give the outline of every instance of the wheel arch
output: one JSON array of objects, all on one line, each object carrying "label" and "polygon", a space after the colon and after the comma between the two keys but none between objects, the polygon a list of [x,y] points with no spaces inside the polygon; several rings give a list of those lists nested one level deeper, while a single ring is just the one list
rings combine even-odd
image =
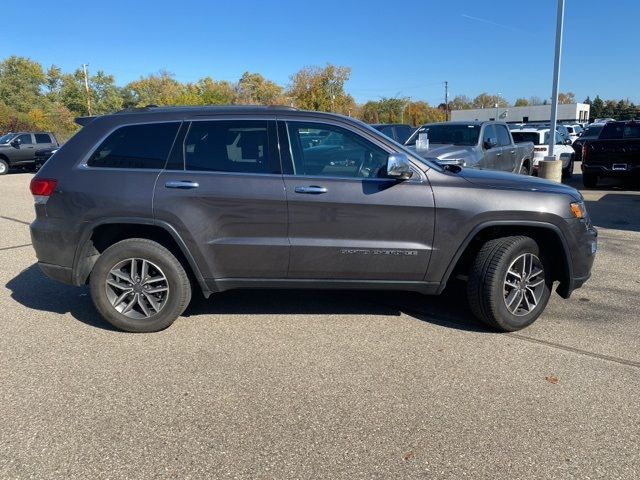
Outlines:
[{"label": "wheel arch", "polygon": [[524,235],[533,238],[545,252],[552,252],[550,258],[554,280],[559,280],[560,284],[556,290],[558,294],[564,298],[569,297],[572,274],[571,256],[569,247],[563,234],[559,227],[551,223],[535,221],[488,221],[478,225],[469,233],[450,262],[441,280],[438,294],[443,291],[452,275],[466,274],[473,260],[481,247],[486,241],[496,238],[515,235]]},{"label": "wheel arch", "polygon": [[121,217],[91,223],[85,227],[77,247],[74,259],[72,278],[73,283],[78,286],[86,284],[94,265],[102,251],[117,242],[129,238],[143,238],[156,241],[172,252],[184,266],[190,278],[198,284],[206,298],[211,293],[197,264],[184,241],[177,231],[168,223],[151,219]]}]

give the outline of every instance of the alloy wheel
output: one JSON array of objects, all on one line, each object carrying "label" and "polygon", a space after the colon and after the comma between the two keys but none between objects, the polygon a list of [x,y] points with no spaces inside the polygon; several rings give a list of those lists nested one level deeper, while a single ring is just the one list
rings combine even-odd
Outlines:
[{"label": "alloy wheel", "polygon": [[542,263],[538,257],[531,253],[526,253],[517,257],[511,264],[505,276],[503,292],[505,305],[511,314],[518,316],[523,316],[528,314],[535,310],[539,303],[542,297],[545,286],[545,278],[544,269]]},{"label": "alloy wheel", "polygon": [[157,265],[147,260],[139,258],[129,258],[118,263],[110,270],[105,285],[107,298],[116,311],[132,319],[146,319],[160,312],[165,305],[169,296],[169,286],[166,276]]}]

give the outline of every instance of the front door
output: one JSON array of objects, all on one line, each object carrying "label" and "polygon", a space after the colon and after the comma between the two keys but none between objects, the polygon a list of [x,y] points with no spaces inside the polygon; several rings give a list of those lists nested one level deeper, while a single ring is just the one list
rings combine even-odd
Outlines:
[{"label": "front door", "polygon": [[205,278],[214,284],[214,280],[241,278],[249,279],[286,278],[289,250],[287,235],[287,206],[277,147],[275,120],[210,119],[188,122],[183,126],[175,144],[166,169],[159,175],[154,196],[154,215],[157,220],[172,225],[186,242]]},{"label": "front door", "polygon": [[16,164],[32,162],[35,158],[35,148],[33,140],[32,135],[28,133],[22,134],[16,137],[14,140],[19,140],[20,144],[14,149],[16,150],[12,152],[12,164]]},{"label": "front door", "polygon": [[497,141],[497,134],[493,124],[488,124],[484,127],[482,140],[483,156],[478,165],[478,168],[484,169],[497,170],[502,152],[502,150]]},{"label": "front door", "polygon": [[337,123],[309,122],[293,119],[279,122],[279,132],[289,215],[289,237],[291,248],[288,277],[294,279],[378,280],[418,281],[423,279],[430,259],[434,226],[434,204],[432,192],[428,181],[416,167],[413,180],[398,181],[385,177],[386,161],[390,150],[365,133]]},{"label": "front door", "polygon": [[511,136],[506,125],[496,124],[495,127],[497,135],[498,145],[500,152],[496,169],[501,171],[512,172],[516,171],[516,158],[517,154],[515,146],[512,142]]}]

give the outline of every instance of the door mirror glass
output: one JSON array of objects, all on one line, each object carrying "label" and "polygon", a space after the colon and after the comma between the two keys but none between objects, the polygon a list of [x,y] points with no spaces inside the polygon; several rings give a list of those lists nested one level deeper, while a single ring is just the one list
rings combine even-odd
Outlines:
[{"label": "door mirror glass", "polygon": [[409,179],[413,176],[413,172],[411,168],[411,165],[406,154],[400,153],[389,154],[387,161],[387,176],[399,180],[405,180]]},{"label": "door mirror glass", "polygon": [[484,143],[485,149],[490,149],[496,147],[498,143],[496,138],[494,137],[489,137]]}]

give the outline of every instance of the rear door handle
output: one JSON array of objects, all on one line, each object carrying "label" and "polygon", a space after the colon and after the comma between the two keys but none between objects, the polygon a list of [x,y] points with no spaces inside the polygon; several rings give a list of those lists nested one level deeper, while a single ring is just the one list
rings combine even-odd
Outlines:
[{"label": "rear door handle", "polygon": [[301,186],[295,187],[294,191],[297,193],[308,194],[322,194],[327,192],[327,188],[326,187],[311,185],[313,186]]},{"label": "rear door handle", "polygon": [[196,182],[190,181],[169,181],[165,183],[165,187],[168,188],[185,189],[189,189],[198,188],[199,186],[200,185]]},{"label": "rear door handle", "polygon": [[515,153],[515,150],[511,150],[510,153],[513,154]]}]

